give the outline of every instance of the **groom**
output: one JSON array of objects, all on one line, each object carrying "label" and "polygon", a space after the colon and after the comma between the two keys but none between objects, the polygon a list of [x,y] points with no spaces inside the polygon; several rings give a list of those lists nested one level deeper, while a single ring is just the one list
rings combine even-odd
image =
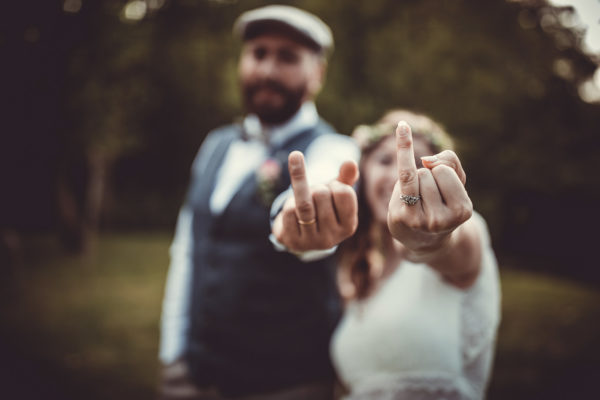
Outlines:
[{"label": "groom", "polygon": [[269,6],[243,13],[234,24],[234,31],[243,41],[238,71],[247,115],[242,123],[219,128],[209,133],[194,162],[188,196],[180,212],[171,252],[171,261],[163,305],[160,358],[164,366],[160,399],[275,399],[290,400],[331,398],[333,375],[328,355],[329,340],[340,313],[332,255],[337,244],[354,232],[357,222],[356,196],[351,186],[357,178],[357,164],[344,160],[358,160],[358,151],[349,138],[336,134],[318,115],[313,101],[323,85],[327,58],[334,45],[330,29],[316,16],[293,7]]}]

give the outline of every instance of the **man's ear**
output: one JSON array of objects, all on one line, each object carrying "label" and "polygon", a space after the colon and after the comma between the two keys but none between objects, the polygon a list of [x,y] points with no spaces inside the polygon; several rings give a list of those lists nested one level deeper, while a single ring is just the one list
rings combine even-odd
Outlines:
[{"label": "man's ear", "polygon": [[308,89],[311,98],[315,98],[318,94],[322,88],[325,82],[327,69],[327,64],[326,60],[319,57],[315,60],[315,64],[313,73],[309,82]]}]

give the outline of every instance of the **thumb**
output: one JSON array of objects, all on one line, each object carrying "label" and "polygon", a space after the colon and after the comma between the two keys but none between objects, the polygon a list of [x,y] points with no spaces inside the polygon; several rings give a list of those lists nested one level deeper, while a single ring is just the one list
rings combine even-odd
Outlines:
[{"label": "thumb", "polygon": [[352,186],[357,180],[359,176],[359,172],[357,164],[353,161],[346,161],[341,165],[337,179],[340,182]]}]

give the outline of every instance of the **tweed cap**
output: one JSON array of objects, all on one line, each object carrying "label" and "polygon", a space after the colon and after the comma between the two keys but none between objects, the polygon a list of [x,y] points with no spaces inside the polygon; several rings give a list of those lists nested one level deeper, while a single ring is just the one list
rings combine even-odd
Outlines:
[{"label": "tweed cap", "polygon": [[267,30],[280,30],[294,35],[296,39],[302,40],[305,44],[313,49],[326,55],[331,53],[334,46],[332,33],[330,29],[321,19],[314,15],[303,10],[294,7],[281,5],[270,5],[245,12],[239,16],[234,25],[233,30],[235,34],[244,40],[251,39],[263,33]]}]

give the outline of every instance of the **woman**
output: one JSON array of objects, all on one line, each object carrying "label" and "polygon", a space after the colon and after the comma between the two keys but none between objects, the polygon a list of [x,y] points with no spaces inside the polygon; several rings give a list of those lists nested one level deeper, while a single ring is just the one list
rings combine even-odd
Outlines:
[{"label": "woman", "polygon": [[362,150],[359,191],[359,226],[355,235],[341,246],[340,290],[346,301],[346,312],[332,339],[331,348],[333,362],[349,399],[480,399],[484,397],[492,362],[494,345],[499,319],[499,289],[496,263],[483,218],[472,211],[472,205],[464,186],[466,178],[458,157],[450,150],[451,142],[440,126],[426,116],[400,110],[388,113],[375,127],[360,126],[354,134]]}]

